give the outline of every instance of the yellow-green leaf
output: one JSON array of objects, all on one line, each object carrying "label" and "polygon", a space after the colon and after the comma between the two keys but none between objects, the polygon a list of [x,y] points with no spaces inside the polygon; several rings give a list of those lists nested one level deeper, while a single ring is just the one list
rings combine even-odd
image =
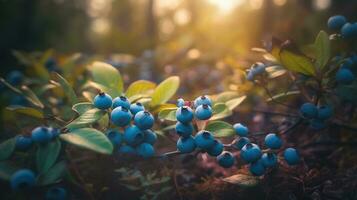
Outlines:
[{"label": "yellow-green leaf", "polygon": [[233,136],[235,135],[235,131],[232,125],[226,122],[222,121],[211,121],[207,124],[206,129],[207,130],[211,132],[212,132],[215,137],[228,137]]},{"label": "yellow-green leaf", "polygon": [[314,45],[316,54],[316,65],[319,69],[323,69],[325,67],[329,60],[330,56],[330,42],[329,37],[327,33],[323,31],[320,31],[316,38]]},{"label": "yellow-green leaf", "polygon": [[152,93],[154,90],[156,86],[156,84],[152,82],[144,80],[139,80],[130,84],[130,85],[127,90],[126,89],[125,95],[129,98],[135,95]]},{"label": "yellow-green leaf", "polygon": [[17,106],[8,106],[10,107],[6,107],[6,109],[16,113],[27,115],[33,117],[39,118],[42,119],[44,117],[43,112],[34,108],[29,107]]},{"label": "yellow-green leaf", "polygon": [[154,91],[154,92],[152,95],[152,99],[150,105],[152,107],[165,103],[175,94],[179,86],[180,82],[180,80],[178,76],[173,76],[168,78],[159,84]]}]

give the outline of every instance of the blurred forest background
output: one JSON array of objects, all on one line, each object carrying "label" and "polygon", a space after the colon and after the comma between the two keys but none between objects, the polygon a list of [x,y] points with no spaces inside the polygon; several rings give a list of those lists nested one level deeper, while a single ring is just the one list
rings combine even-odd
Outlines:
[{"label": "blurred forest background", "polygon": [[[79,52],[89,55],[101,55],[108,56],[123,53],[138,56],[155,52],[156,68],[153,72],[161,70],[167,73],[173,73],[177,66],[191,67],[193,65],[179,63],[182,59],[193,63],[198,60],[210,66],[216,65],[220,60],[232,57],[236,60],[240,57],[247,58],[252,47],[261,46],[262,40],[268,40],[273,35],[283,39],[293,38],[299,42],[307,43],[312,42],[317,32],[322,29],[326,29],[326,21],[332,14],[344,14],[350,21],[357,20],[355,15],[357,4],[357,0],[0,0],[0,50],[1,76],[13,69],[21,69],[19,63],[12,54],[12,50],[33,51],[37,50],[42,51],[52,48],[64,55]],[[173,68],[170,64],[175,64]]]}]

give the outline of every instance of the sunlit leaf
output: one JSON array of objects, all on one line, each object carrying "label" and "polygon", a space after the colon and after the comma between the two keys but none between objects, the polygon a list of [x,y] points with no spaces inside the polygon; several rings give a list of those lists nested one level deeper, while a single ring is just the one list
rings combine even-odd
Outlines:
[{"label": "sunlit leaf", "polygon": [[105,135],[105,134],[95,129],[89,128],[83,128],[81,129],[76,129],[66,134],[61,134],[60,137],[63,140],[74,145],[87,149],[100,153],[107,154],[111,154],[113,150],[113,145]]},{"label": "sunlit leaf", "polygon": [[69,128],[69,129],[82,127],[95,122],[102,118],[106,111],[100,110],[95,108],[90,110],[89,110],[85,112],[65,127]]},{"label": "sunlit leaf", "polygon": [[152,97],[151,104],[150,102],[151,107],[155,107],[156,106],[167,102],[176,92],[179,86],[180,82],[180,80],[178,76],[173,76],[168,78],[159,84],[154,91],[153,95],[152,93]]},{"label": "sunlit leaf", "polygon": [[17,113],[29,116],[38,118],[42,119],[44,117],[43,112],[34,108],[29,107],[17,106],[10,106],[6,107],[7,110]]},{"label": "sunlit leaf", "polygon": [[[88,81],[83,87],[83,88],[92,87],[97,89],[108,94],[112,97],[114,98],[121,95],[121,94],[122,93],[117,90],[106,86],[96,82],[90,81]],[[96,94],[93,96],[94,97]]]},{"label": "sunlit leaf", "polygon": [[236,135],[232,125],[226,122],[222,121],[211,121],[207,124],[206,129],[207,130],[211,132],[212,132],[215,137],[228,137]]},{"label": "sunlit leaf", "polygon": [[177,109],[177,106],[175,104],[171,104],[165,103],[167,104],[162,104],[156,107],[152,110],[152,113],[158,113],[163,110],[170,109]]},{"label": "sunlit leaf", "polygon": [[287,92],[280,93],[276,95],[275,95],[271,98],[267,99],[268,103],[269,102],[273,100],[281,100],[285,98],[297,95],[300,95],[301,92],[299,91],[289,91]]},{"label": "sunlit leaf", "polygon": [[16,139],[17,138],[12,138],[8,139],[0,143],[0,160],[4,160],[11,156],[11,155],[15,149]]},{"label": "sunlit leaf", "polygon": [[233,113],[232,112],[225,103],[218,103],[214,104],[214,105],[212,109],[213,111],[213,116],[209,119],[211,120],[215,120],[224,118],[229,116]]},{"label": "sunlit leaf", "polygon": [[76,111],[79,114],[83,114],[89,110],[90,110],[95,108],[93,104],[89,102],[80,102],[82,103],[78,103],[72,106],[72,110]]},{"label": "sunlit leaf", "polygon": [[255,186],[259,183],[259,179],[257,177],[250,175],[241,174],[237,174],[223,179],[223,181],[233,184],[234,184],[245,187],[251,187]]},{"label": "sunlit leaf", "polygon": [[227,92],[223,92],[217,95],[215,101],[218,102],[226,102],[232,99],[239,97],[239,94],[237,92],[229,91],[225,91]]},{"label": "sunlit leaf", "polygon": [[61,142],[57,139],[43,145],[39,145],[38,150],[37,148],[36,159],[37,169],[39,173],[43,174],[47,172],[53,165],[56,161],[61,149]]},{"label": "sunlit leaf", "polygon": [[109,64],[102,62],[94,62],[93,64],[89,66],[89,69],[92,74],[93,77],[93,81],[113,90],[120,94],[123,92],[123,81],[120,72],[115,68]]},{"label": "sunlit leaf", "polygon": [[316,65],[319,69],[323,69],[325,67],[329,60],[330,56],[330,42],[329,37],[327,33],[323,31],[320,31],[316,38],[314,45],[316,53],[317,58],[316,59]]},{"label": "sunlit leaf", "polygon": [[148,94],[153,92],[156,86],[156,84],[152,82],[144,80],[140,80],[133,82],[128,88],[125,93],[125,95],[129,98],[136,95],[140,94],[140,95],[144,94]]},{"label": "sunlit leaf", "polygon": [[226,102],[226,106],[227,105],[229,110],[233,110],[243,102],[246,98],[246,96],[242,96],[234,99],[232,99]]},{"label": "sunlit leaf", "polygon": [[24,85],[22,86],[21,87],[21,91],[26,99],[36,106],[38,106],[40,108],[44,108],[44,106],[42,102],[41,102],[37,96],[31,89]]},{"label": "sunlit leaf", "polygon": [[83,91],[82,93],[83,97],[84,97],[90,102],[92,102],[95,96],[96,95],[92,93],[87,91]]},{"label": "sunlit leaf", "polygon": [[161,110],[158,115],[158,118],[161,119],[171,121],[176,121],[176,112],[177,108],[169,108],[167,109]]}]

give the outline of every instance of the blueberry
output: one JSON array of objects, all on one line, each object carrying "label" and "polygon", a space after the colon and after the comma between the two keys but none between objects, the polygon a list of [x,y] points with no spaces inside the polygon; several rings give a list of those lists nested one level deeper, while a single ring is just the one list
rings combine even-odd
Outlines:
[{"label": "blueberry", "polygon": [[305,103],[300,107],[300,111],[302,115],[303,116],[307,118],[313,118],[317,117],[318,111],[317,107],[314,104],[310,103]]},{"label": "blueberry", "polygon": [[246,78],[248,81],[254,81],[255,75],[255,74],[254,70],[250,70],[247,75]]},{"label": "blueberry", "polygon": [[340,30],[341,28],[347,21],[345,17],[340,15],[334,15],[336,16],[331,16],[328,20],[327,24],[329,29],[334,30]]},{"label": "blueberry", "polygon": [[234,164],[235,159],[234,158],[233,154],[227,151],[223,151],[218,157],[217,155],[217,161],[219,165],[225,168],[229,168],[233,166]]},{"label": "blueberry", "polygon": [[247,143],[249,144],[244,145],[242,149],[241,150],[241,157],[245,162],[250,163],[254,162],[260,159],[262,154],[260,149],[258,145],[251,143]]},{"label": "blueberry", "polygon": [[183,123],[188,123],[192,121],[193,117],[193,112],[191,108],[187,106],[182,106],[184,107],[179,107],[176,112],[176,116],[177,120]]},{"label": "blueberry", "polygon": [[326,126],[325,122],[323,120],[317,119],[314,119],[310,120],[310,127],[315,130],[321,130],[325,128]]},{"label": "blueberry", "polygon": [[210,148],[214,145],[215,141],[213,135],[208,131],[203,130],[199,132],[198,132],[195,137],[195,141],[198,148],[204,149],[206,150]]},{"label": "blueberry", "polygon": [[247,127],[240,123],[237,123],[233,125],[234,131],[235,129],[236,134],[242,137],[246,137],[248,135],[249,129]]},{"label": "blueberry", "polygon": [[205,105],[203,104],[207,105],[212,106],[212,102],[210,98],[207,95],[203,95],[199,97],[194,100],[194,107],[196,108],[201,105]]},{"label": "blueberry", "polygon": [[124,137],[123,137],[125,142],[130,145],[135,145],[133,146],[140,144],[144,139],[144,135],[143,133],[137,126],[133,125],[125,129],[124,133]]},{"label": "blueberry", "polygon": [[151,130],[145,130],[144,132],[143,130],[144,136],[144,141],[142,142],[148,143],[154,145],[157,140],[157,134]]},{"label": "blueberry", "polygon": [[265,153],[263,154],[261,159],[262,163],[265,167],[273,167],[277,165],[277,158],[276,154],[269,152],[270,153]]},{"label": "blueberry", "polygon": [[140,111],[135,115],[134,120],[135,125],[142,130],[146,130],[152,128],[154,124],[154,118],[150,112],[146,111]]},{"label": "blueberry", "polygon": [[10,101],[10,105],[17,105],[22,106],[26,106],[30,103],[28,101],[24,96],[15,94],[15,95],[12,96]]},{"label": "blueberry", "polygon": [[282,143],[281,139],[277,135],[273,133],[268,133],[270,134],[266,135],[265,140],[265,144],[268,148],[273,149],[277,149],[281,148],[282,144]]},{"label": "blueberry", "polygon": [[16,149],[22,150],[26,150],[30,148],[32,144],[32,140],[31,137],[22,136],[18,136],[17,138],[16,136],[16,144],[15,142]]},{"label": "blueberry", "polygon": [[56,71],[57,69],[57,62],[54,58],[51,58],[47,59],[45,63],[45,67],[46,67],[48,71]]},{"label": "blueberry", "polygon": [[106,135],[113,145],[115,147],[120,146],[123,140],[122,138],[122,134],[118,131],[113,129],[106,131]]},{"label": "blueberry", "polygon": [[142,156],[144,158],[148,158],[154,156],[155,152],[154,148],[151,144],[147,143],[143,143],[141,144],[136,147],[136,151],[138,155]]},{"label": "blueberry", "polygon": [[249,139],[250,138],[245,137],[241,137],[239,138],[234,140],[233,144],[235,148],[239,149],[240,151],[243,147],[243,146],[251,142]]},{"label": "blueberry", "polygon": [[59,136],[61,132],[60,131],[58,128],[49,127],[48,130],[48,131],[50,134],[51,135],[51,139],[53,139]]},{"label": "blueberry", "polygon": [[102,92],[100,93],[94,98],[93,103],[96,108],[101,109],[107,109],[111,107],[112,105],[112,97],[105,93]]},{"label": "blueberry", "polygon": [[126,109],[130,109],[130,103],[128,99],[124,96],[119,96],[121,97],[117,97],[113,99],[113,102],[112,107],[115,108],[120,106],[126,108]]},{"label": "blueberry", "polygon": [[198,106],[195,111],[195,115],[197,119],[202,120],[209,120],[207,119],[211,118],[212,114],[212,108],[208,105],[205,104]]},{"label": "blueberry", "polygon": [[34,129],[33,128],[31,135],[31,139],[35,142],[41,143],[45,143],[51,140],[52,137],[47,127],[38,127]]},{"label": "blueberry", "polygon": [[135,116],[136,114],[137,113],[141,111],[144,111],[145,109],[145,107],[139,102],[135,103],[130,105],[130,112],[133,113],[131,114]]},{"label": "blueberry", "polygon": [[338,83],[343,84],[350,84],[355,80],[355,76],[350,69],[344,68],[340,68],[337,72],[335,78]]},{"label": "blueberry", "polygon": [[46,194],[46,198],[44,199],[49,200],[63,200],[67,199],[67,192],[64,188],[60,187],[53,187],[49,189]]},{"label": "blueberry", "polygon": [[265,168],[261,159],[258,159],[260,160],[254,162],[250,164],[249,169],[251,173],[255,176],[260,176],[264,175],[266,169]]},{"label": "blueberry", "polygon": [[10,181],[11,188],[14,190],[23,190],[28,189],[35,185],[36,180],[35,177],[34,173],[31,170],[27,169],[22,169],[17,171],[11,176]]},{"label": "blueberry", "polygon": [[118,153],[123,154],[127,154],[134,155],[136,154],[136,150],[132,147],[128,145],[121,145],[119,149],[118,148]]},{"label": "blueberry", "polygon": [[196,147],[196,144],[194,138],[191,136],[187,137],[180,137],[177,142],[177,147],[178,151],[182,152],[183,153],[190,153],[194,151]]},{"label": "blueberry", "polygon": [[111,121],[116,125],[120,127],[123,127],[129,125],[131,120],[132,116],[128,109],[120,106],[112,110],[111,115]]},{"label": "blueberry", "polygon": [[194,128],[193,126],[192,123],[185,123],[177,122],[175,126],[176,133],[180,136],[183,137],[187,137],[191,136],[192,132],[193,134]]},{"label": "blueberry", "polygon": [[327,105],[322,105],[324,106],[319,106],[318,109],[318,114],[317,118],[320,120],[326,120],[330,118],[332,116],[333,112],[331,107]]},{"label": "blueberry", "polygon": [[177,107],[181,107],[185,106],[185,100],[183,98],[179,98],[177,101]]},{"label": "blueberry", "polygon": [[354,23],[345,23],[341,29],[341,34],[343,38],[351,38],[356,36],[357,34],[357,25],[356,23],[352,24]]},{"label": "blueberry", "polygon": [[284,158],[289,165],[295,165],[299,163],[300,159],[299,155],[296,149],[292,148],[287,148],[286,150],[285,148],[284,155],[283,153],[284,157]]},{"label": "blueberry", "polygon": [[218,140],[214,140],[214,145],[212,146],[208,149],[207,148],[207,153],[212,156],[217,156],[221,154],[223,152],[224,148],[223,144]]},{"label": "blueberry", "polygon": [[7,80],[11,85],[15,85],[16,86],[21,84],[23,80],[23,76],[24,77],[22,73],[23,72],[21,72],[17,70],[14,70],[10,72],[7,76]]},{"label": "blueberry", "polygon": [[266,67],[264,63],[258,62],[254,63],[251,67],[251,70],[253,70],[254,75],[259,75],[265,72],[265,67]]}]

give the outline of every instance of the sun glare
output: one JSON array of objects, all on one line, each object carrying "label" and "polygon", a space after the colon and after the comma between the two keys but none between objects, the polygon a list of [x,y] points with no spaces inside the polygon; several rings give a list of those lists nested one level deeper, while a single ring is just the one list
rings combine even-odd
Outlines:
[{"label": "sun glare", "polygon": [[211,4],[216,5],[219,10],[225,13],[227,13],[231,11],[237,6],[241,4],[242,2],[243,4],[243,0],[208,0]]}]

